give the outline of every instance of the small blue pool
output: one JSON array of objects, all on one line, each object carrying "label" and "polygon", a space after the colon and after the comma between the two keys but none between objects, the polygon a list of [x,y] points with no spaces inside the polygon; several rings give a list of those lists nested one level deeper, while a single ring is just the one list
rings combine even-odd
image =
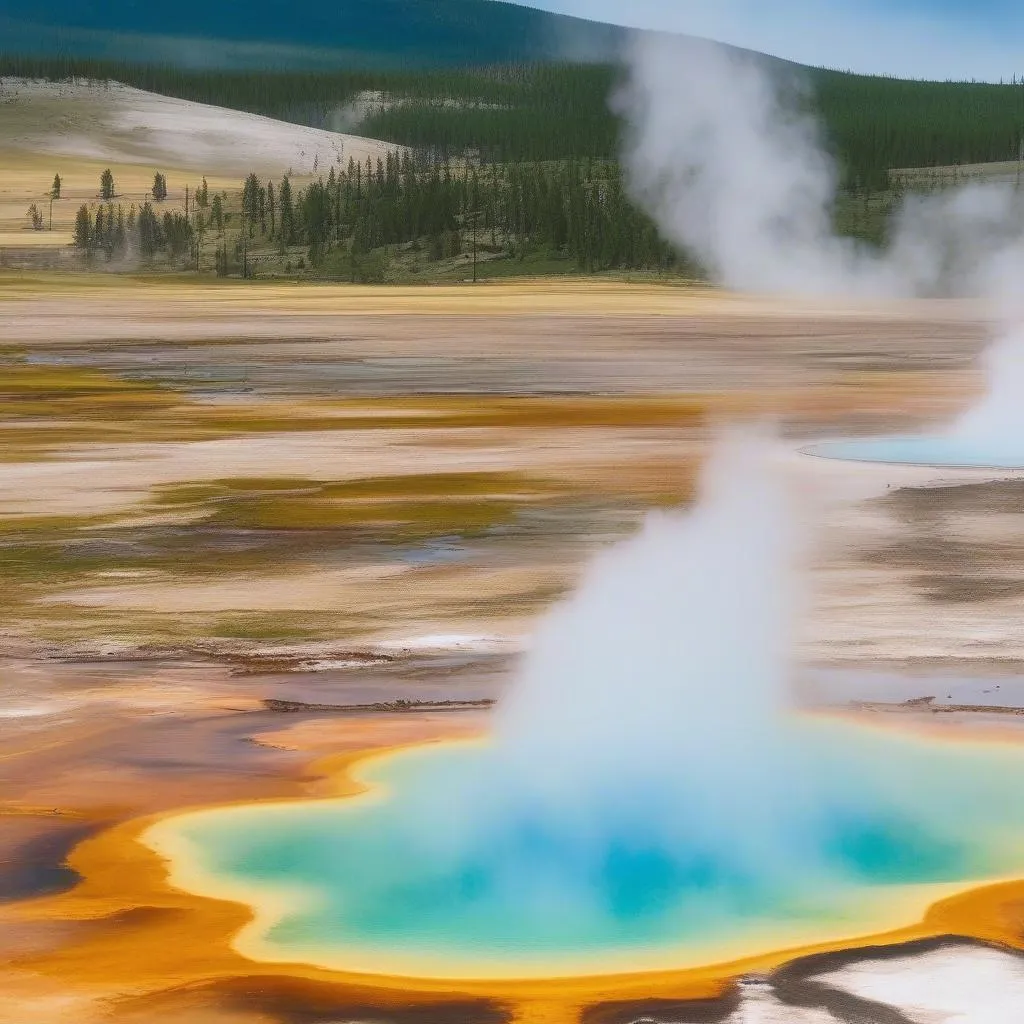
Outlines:
[{"label": "small blue pool", "polygon": [[950,434],[943,435],[893,436],[820,443],[805,449],[806,454],[840,460],[944,467],[1010,469],[1024,469],[1024,435],[999,438]]}]

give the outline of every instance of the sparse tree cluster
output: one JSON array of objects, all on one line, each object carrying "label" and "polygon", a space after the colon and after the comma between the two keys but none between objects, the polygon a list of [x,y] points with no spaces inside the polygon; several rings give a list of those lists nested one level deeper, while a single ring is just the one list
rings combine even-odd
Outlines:
[{"label": "sparse tree cluster", "polygon": [[148,201],[141,208],[131,205],[126,212],[124,205],[102,204],[93,212],[88,205],[81,205],[75,217],[74,246],[91,257],[103,256],[108,260],[116,260],[128,256],[136,256],[145,263],[159,257],[172,263],[178,263],[190,257],[194,238],[193,227],[181,212],[167,212],[159,216]]}]

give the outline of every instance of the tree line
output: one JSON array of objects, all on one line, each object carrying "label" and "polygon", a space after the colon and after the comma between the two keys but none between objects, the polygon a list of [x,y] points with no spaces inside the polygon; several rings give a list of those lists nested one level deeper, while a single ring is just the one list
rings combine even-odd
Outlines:
[{"label": "tree line", "polygon": [[[692,272],[688,260],[662,239],[652,221],[627,200],[618,166],[606,162],[573,160],[538,164],[498,164],[458,168],[406,153],[330,168],[328,175],[297,189],[289,178],[264,182],[252,173],[245,181],[241,195],[239,233],[233,254],[228,252],[226,239],[217,266],[224,273],[232,255],[248,260],[250,253],[276,249],[280,256],[301,246],[303,261],[313,272],[356,280],[379,279],[385,270],[382,261],[402,251],[425,262],[437,262],[471,254],[517,260],[542,252],[582,272],[622,269]],[[216,205],[201,223],[224,231]]]},{"label": "tree line", "polygon": [[[205,179],[191,191],[192,203],[185,211],[157,213],[148,201],[139,208],[113,203],[113,180],[103,180],[112,197],[94,210],[83,204],[76,220],[75,245],[86,254],[114,259],[130,253],[141,260],[241,276],[298,271],[328,278],[367,282],[402,275],[403,269],[448,263],[439,269],[454,270],[460,258],[483,262],[499,260],[509,273],[543,257],[550,268],[585,273],[638,270],[702,277],[701,267],[662,237],[653,221],[630,201],[618,163],[593,159],[492,164],[453,164],[406,151],[377,159],[331,166],[327,174],[303,185],[286,176],[274,182],[250,173],[236,193],[210,192]],[[884,245],[886,218],[897,194],[880,198],[863,191],[841,193],[836,212],[837,231]]]},{"label": "tree line", "polygon": [[149,201],[137,207],[133,204],[126,209],[123,204],[109,202],[99,205],[93,212],[88,205],[82,205],[75,216],[74,245],[81,252],[90,258],[102,256],[109,261],[119,262],[126,259],[148,262],[160,257],[178,264],[191,260],[195,235],[193,226],[184,213],[176,211],[158,215]]}]

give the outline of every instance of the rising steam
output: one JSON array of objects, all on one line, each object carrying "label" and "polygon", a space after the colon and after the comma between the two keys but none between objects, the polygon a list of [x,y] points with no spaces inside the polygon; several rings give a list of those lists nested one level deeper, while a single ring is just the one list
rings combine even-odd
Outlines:
[{"label": "rising steam", "polygon": [[[786,916],[795,900],[828,906],[833,895],[875,871],[859,861],[866,846],[886,866],[940,849],[941,875],[962,853],[946,811],[935,812],[935,792],[917,766],[879,748],[872,753],[821,723],[811,728],[796,717],[791,702],[793,620],[799,604],[796,567],[800,546],[788,490],[773,460],[771,439],[738,431],[720,440],[702,474],[698,503],[689,511],[651,514],[638,534],[597,556],[574,593],[544,617],[516,680],[498,707],[491,746],[472,775],[441,787],[423,774],[408,805],[421,824],[398,845],[418,851],[423,864],[488,866],[492,891],[540,916],[554,904],[575,921],[617,915],[614,902],[625,891],[651,912],[700,921],[708,914]],[[960,804],[961,795],[947,788],[941,799]]]},{"label": "rising steam", "polygon": [[966,444],[976,461],[986,446],[1024,463],[1024,336],[1020,282],[1024,279],[1024,200],[1012,186],[996,184],[972,184],[927,195],[909,195],[893,216],[885,251],[835,234],[832,216],[837,187],[837,170],[823,147],[820,128],[809,112],[797,78],[766,59],[709,43],[637,35],[629,55],[627,81],[612,102],[627,123],[624,163],[630,190],[670,240],[695,254],[716,281],[728,287],[763,292],[879,298],[952,295],[983,296],[1000,328],[986,359],[988,396],[944,435],[958,453]]},{"label": "rising steam", "polygon": [[973,185],[935,195],[909,197],[891,224],[891,241],[886,253],[835,234],[832,218],[838,174],[822,143],[820,127],[809,113],[799,78],[764,58],[710,43],[637,35],[629,52],[627,80],[612,102],[627,123],[623,161],[633,197],[654,217],[666,237],[695,254],[716,281],[728,287],[766,292],[889,297],[941,294],[1008,294],[1024,263],[1024,209],[1011,186]]},{"label": "rising steam", "polygon": [[[759,803],[772,773],[736,775],[754,754],[761,764],[778,760],[770,736],[788,709],[787,690],[794,604],[793,529],[784,488],[772,469],[768,440],[740,433],[723,438],[703,471],[700,503],[689,512],[651,513],[638,535],[601,553],[589,567],[577,592],[542,621],[514,686],[499,707],[495,729],[497,746],[505,752],[519,780],[529,781],[535,765],[544,765],[542,776],[568,791],[611,794],[619,788],[634,797],[638,787],[667,773],[699,783],[703,796],[727,814],[738,799]],[[739,690],[735,680],[757,678],[757,685]],[[738,632],[733,643],[722,633],[734,627]]]}]

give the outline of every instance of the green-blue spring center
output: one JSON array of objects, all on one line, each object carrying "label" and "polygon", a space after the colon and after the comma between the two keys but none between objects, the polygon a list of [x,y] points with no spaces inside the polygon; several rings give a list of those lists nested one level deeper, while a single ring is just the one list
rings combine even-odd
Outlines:
[{"label": "green-blue spring center", "polygon": [[613,964],[639,970],[648,962],[690,961],[704,948],[770,941],[772,932],[800,927],[870,931],[872,907],[885,907],[910,885],[983,881],[1024,871],[1024,752],[1009,744],[982,745],[935,740],[826,719],[791,727],[790,795],[766,814],[712,806],[700,798],[710,780],[667,778],[663,786],[627,784],[586,806],[523,794],[496,750],[484,744],[454,744],[412,750],[368,765],[364,777],[371,791],[353,799],[256,806],[183,818],[177,828],[205,872],[234,886],[245,885],[253,903],[278,901],[263,938],[265,956],[284,960],[309,959],[344,965],[346,951],[359,950],[358,963],[406,964],[411,972],[508,971]]}]

